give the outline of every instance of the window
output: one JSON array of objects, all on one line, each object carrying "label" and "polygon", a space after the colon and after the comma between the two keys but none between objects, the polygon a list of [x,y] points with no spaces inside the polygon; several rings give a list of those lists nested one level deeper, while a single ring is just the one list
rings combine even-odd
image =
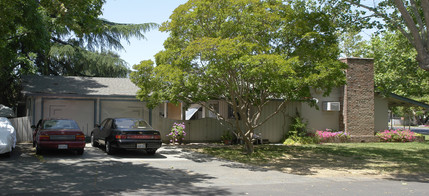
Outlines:
[{"label": "window", "polygon": [[193,104],[186,110],[185,114],[186,116],[185,120],[191,120],[200,119],[202,116],[202,109],[201,105],[197,104]]},{"label": "window", "polygon": [[146,121],[137,119],[115,119],[115,127],[121,129],[129,129],[146,128],[151,128]]},{"label": "window", "polygon": [[[187,115],[187,120],[194,120],[201,119],[202,117],[202,109],[201,105],[198,109],[191,111],[193,113],[191,117],[189,119],[188,117]],[[187,110],[187,114],[188,116],[188,112]]]},{"label": "window", "polygon": [[[231,105],[228,105],[228,118],[231,119],[235,119],[234,113],[233,109]],[[237,112],[238,120],[241,120],[240,114]]]},{"label": "window", "polygon": [[215,113],[210,110],[209,109],[208,117],[211,118],[216,118],[217,116],[217,112],[218,114],[219,112],[219,103],[217,102],[215,103],[210,103],[209,107],[214,109],[216,112],[216,113]]},{"label": "window", "polygon": [[108,120],[109,119],[105,119],[105,121],[104,119],[100,125],[100,128],[106,127],[105,126],[107,122]]},{"label": "window", "polygon": [[79,129],[75,121],[71,120],[45,120],[43,124],[43,129]]},{"label": "window", "polygon": [[108,129],[112,128],[112,119],[108,119],[105,124],[105,126],[103,126],[103,128]]}]

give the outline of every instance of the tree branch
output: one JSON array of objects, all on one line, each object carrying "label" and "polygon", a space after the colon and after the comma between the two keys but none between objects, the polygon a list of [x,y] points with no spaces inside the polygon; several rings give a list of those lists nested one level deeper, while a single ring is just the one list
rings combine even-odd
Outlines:
[{"label": "tree branch", "polygon": [[[400,31],[415,48],[417,49],[416,41],[417,40],[413,39],[414,35],[412,36],[408,33],[407,33],[405,29],[401,27],[398,22],[393,21],[392,18],[385,14],[380,12],[376,9],[372,7],[370,7],[354,1],[355,0],[344,0],[347,2],[353,5],[364,8],[368,10],[373,12],[376,16],[383,18],[387,23],[389,23]],[[403,4],[402,0],[395,0],[395,5],[398,1],[403,8],[408,16],[410,16],[409,15],[406,9]],[[399,10],[401,13],[402,15],[402,12],[403,11]],[[399,8],[397,4],[398,10]],[[404,21],[405,19],[403,15]],[[418,36],[417,36],[417,37],[421,38]],[[428,0],[423,0],[426,1]],[[414,26],[416,29],[415,25]],[[410,30],[412,33],[411,29]]]},{"label": "tree branch", "polygon": [[275,109],[277,110],[266,117],[266,118],[255,126],[255,128],[262,126],[262,124],[264,124],[266,122],[278,113],[284,108],[285,108],[287,103],[286,101],[282,101],[282,103]]},{"label": "tree branch", "polygon": [[51,37],[51,40],[57,43],[65,45],[72,45],[69,43],[54,37]]},{"label": "tree branch", "polygon": [[27,33],[22,33],[22,34],[10,37],[7,38],[7,41],[17,38],[20,38],[27,35]]},{"label": "tree branch", "polygon": [[[421,35],[424,36],[425,36],[425,43],[426,49],[429,48],[429,0],[421,0],[421,6],[423,11],[424,17],[424,19],[426,23],[426,28],[424,30],[426,30],[426,35]],[[425,31],[421,31],[423,32]]]},{"label": "tree branch", "polygon": [[198,104],[199,104],[203,107],[207,109],[216,115],[217,119],[220,120],[222,121],[220,122],[225,122],[229,124],[232,127],[234,127],[234,124],[233,123],[229,121],[212,107],[210,107],[210,104],[206,102],[198,102]]},{"label": "tree branch", "polygon": [[419,26],[419,31],[423,32],[424,30],[424,25],[421,17],[417,9],[417,6],[414,0],[410,0],[411,5],[411,9],[412,9],[414,15],[415,15],[417,22]]},{"label": "tree branch", "polygon": [[411,16],[404,5],[402,0],[394,0],[394,2],[396,6],[401,13],[402,17],[404,20],[413,38],[414,38],[412,43],[415,47],[417,51],[418,55],[418,59],[419,57],[422,61],[423,60],[421,55],[423,52],[423,54],[427,52],[424,46],[418,30]]}]

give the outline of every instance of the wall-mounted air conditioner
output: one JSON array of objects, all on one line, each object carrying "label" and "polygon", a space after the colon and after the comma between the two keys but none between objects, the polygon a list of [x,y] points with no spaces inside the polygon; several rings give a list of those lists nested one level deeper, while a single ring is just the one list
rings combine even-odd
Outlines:
[{"label": "wall-mounted air conditioner", "polygon": [[340,102],[323,102],[323,111],[340,111]]}]

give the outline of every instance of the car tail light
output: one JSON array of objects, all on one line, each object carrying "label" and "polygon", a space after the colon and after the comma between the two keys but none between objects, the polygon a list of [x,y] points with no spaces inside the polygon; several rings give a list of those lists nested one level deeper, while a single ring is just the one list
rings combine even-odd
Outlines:
[{"label": "car tail light", "polygon": [[76,140],[79,141],[85,141],[85,135],[79,134],[80,135],[76,135]]},{"label": "car tail light", "polygon": [[127,139],[127,135],[120,134],[122,135],[116,135],[115,138],[118,139]]},{"label": "car tail light", "polygon": [[48,135],[40,135],[39,138],[39,140],[41,140],[45,141],[50,140],[50,136]]},{"label": "car tail light", "polygon": [[161,139],[161,136],[159,135],[128,135],[127,138],[130,139]]}]

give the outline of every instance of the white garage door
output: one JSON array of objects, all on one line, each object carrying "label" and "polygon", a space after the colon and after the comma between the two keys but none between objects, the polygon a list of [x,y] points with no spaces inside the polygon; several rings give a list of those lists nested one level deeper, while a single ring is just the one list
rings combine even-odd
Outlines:
[{"label": "white garage door", "polygon": [[43,118],[65,118],[72,119],[76,121],[83,132],[87,135],[89,135],[93,128],[95,122],[94,117],[95,109],[94,111],[95,100],[75,100],[53,99],[48,99],[43,101]]},{"label": "white garage door", "polygon": [[100,100],[100,110],[101,108],[100,115],[100,121],[104,120],[106,118],[124,117],[133,118],[141,118],[147,120],[145,121],[149,121],[148,117],[149,113],[148,109],[145,107],[145,103],[138,101],[129,101],[109,100]]}]

